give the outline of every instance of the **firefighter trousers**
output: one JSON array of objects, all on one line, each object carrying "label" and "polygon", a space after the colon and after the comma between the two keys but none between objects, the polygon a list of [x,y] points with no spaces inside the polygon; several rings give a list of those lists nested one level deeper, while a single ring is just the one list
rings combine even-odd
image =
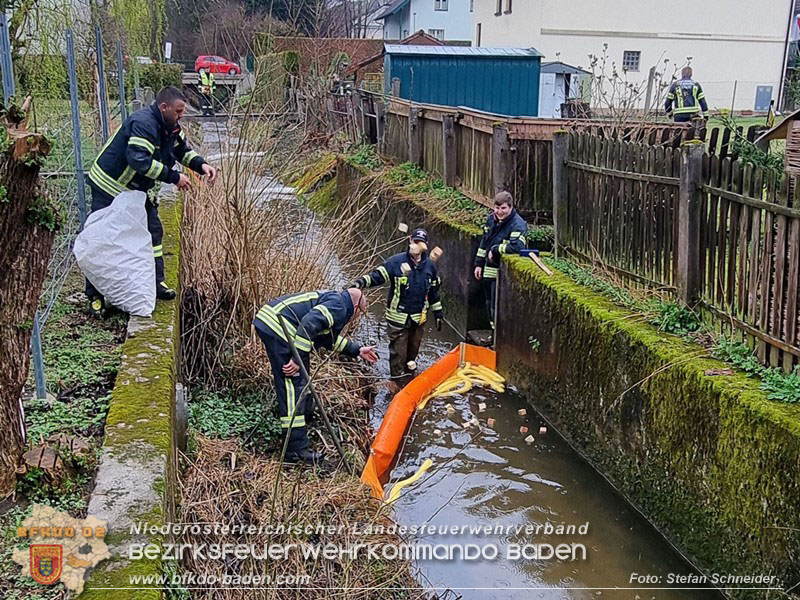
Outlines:
[{"label": "firefighter trousers", "polygon": [[[164,270],[163,248],[162,244],[163,238],[163,228],[159,216],[157,206],[148,199],[145,202],[145,208],[147,216],[147,228],[151,235],[155,262],[156,285],[158,286],[165,279]],[[90,185],[92,195],[91,210],[93,212],[110,206],[114,198],[110,195]],[[102,296],[87,279],[85,282],[85,292],[90,301]]]},{"label": "firefighter trousers", "polygon": [[405,373],[406,363],[416,359],[424,334],[424,325],[420,325],[413,321],[409,317],[409,324],[406,326],[397,325],[388,321],[388,331],[390,355],[390,372],[393,377],[401,376]]},{"label": "firefighter trousers", "polygon": [[495,303],[497,278],[484,278],[481,280],[484,293],[487,311],[492,329],[495,329]]},{"label": "firefighter trousers", "polygon": [[[309,445],[307,430],[307,420],[311,418],[314,408],[313,399],[307,386],[307,379],[300,373],[294,377],[284,375],[282,368],[292,357],[292,353],[287,343],[258,321],[254,321],[254,325],[259,336],[265,346],[273,374],[279,414],[283,431],[291,429],[287,454],[295,453],[306,449]],[[310,366],[306,358],[305,365],[307,372]],[[294,420],[291,419],[294,410]]]}]

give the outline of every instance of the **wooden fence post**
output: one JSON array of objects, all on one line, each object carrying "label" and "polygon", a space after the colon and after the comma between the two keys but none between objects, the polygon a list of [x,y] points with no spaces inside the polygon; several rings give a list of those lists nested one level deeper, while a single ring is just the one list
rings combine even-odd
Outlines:
[{"label": "wooden fence post", "polygon": [[376,122],[377,148],[379,155],[385,152],[384,140],[385,128],[385,108],[383,102],[376,100],[374,106],[375,106]]},{"label": "wooden fence post", "polygon": [[420,114],[421,110],[417,107],[412,106],[409,110],[409,162],[417,165],[422,166],[422,129],[419,123]]},{"label": "wooden fence post", "polygon": [[455,187],[456,183],[457,169],[457,152],[455,130],[455,121],[453,115],[444,115],[442,118],[442,128],[443,142],[442,146],[443,152],[443,171],[444,181],[447,186]]},{"label": "wooden fence post", "polygon": [[556,258],[560,257],[566,245],[567,237],[567,223],[568,189],[567,168],[569,141],[569,133],[564,130],[554,132],[552,144],[553,158],[553,172],[552,176],[553,202],[554,244],[554,249]]},{"label": "wooden fence post", "polygon": [[700,294],[700,238],[701,194],[699,187],[702,182],[702,161],[705,145],[699,141],[683,143],[682,150],[678,212],[677,216],[678,222],[677,272],[675,278],[680,299],[688,305],[694,304]]},{"label": "wooden fence post", "polygon": [[494,193],[496,194],[502,191],[508,191],[512,188],[513,158],[507,128],[502,125],[495,125],[493,128],[492,148],[493,146],[493,181]]}]

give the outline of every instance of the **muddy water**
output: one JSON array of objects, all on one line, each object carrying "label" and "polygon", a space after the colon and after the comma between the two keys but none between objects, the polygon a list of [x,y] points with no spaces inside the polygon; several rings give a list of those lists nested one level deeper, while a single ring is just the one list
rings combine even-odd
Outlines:
[{"label": "muddy water", "polygon": [[[391,480],[398,481],[414,474],[425,459],[432,459],[434,465],[420,481],[408,488],[394,506],[394,520],[403,525],[463,526],[478,525],[504,528],[504,533],[418,536],[417,543],[495,545],[499,557],[493,560],[462,561],[433,560],[416,563],[421,585],[437,590],[443,598],[488,599],[532,598],[555,599],[584,599],[595,598],[665,600],[721,598],[714,590],[693,590],[666,583],[668,574],[694,574],[693,570],[640,515],[551,428],[540,434],[544,422],[526,400],[510,390],[501,395],[476,388],[466,396],[432,401],[415,417]],[[587,559],[570,561],[503,558],[512,544],[584,544]],[[376,368],[378,377],[388,379],[388,341],[381,302],[360,322],[359,341],[377,344],[381,358]],[[447,328],[442,332],[429,331],[418,362],[423,370],[461,340]],[[287,235],[319,227],[315,219],[302,205],[292,205]],[[547,525],[588,525],[588,535],[530,535],[524,529]],[[371,423],[377,430],[392,396],[387,392],[379,393],[371,414]],[[358,276],[337,264],[334,255],[327,255],[334,266],[336,287]],[[631,573],[655,576],[661,583],[631,583]],[[463,424],[476,415],[482,426],[464,429]],[[530,446],[524,442],[523,425],[536,439]],[[282,188],[271,195],[285,202],[288,189]],[[385,290],[375,290],[370,295],[384,297]],[[521,418],[517,412],[524,407],[529,414]],[[478,412],[480,402],[487,404],[485,412]],[[486,426],[487,417],[496,420],[492,427]],[[448,402],[456,410],[447,411]]]}]

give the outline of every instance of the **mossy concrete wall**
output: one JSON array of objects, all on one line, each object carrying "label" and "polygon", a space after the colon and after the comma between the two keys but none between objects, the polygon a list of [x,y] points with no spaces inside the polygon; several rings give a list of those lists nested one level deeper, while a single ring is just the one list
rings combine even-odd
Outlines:
[{"label": "mossy concrete wall", "polygon": [[[131,543],[159,543],[159,536],[131,535],[131,525],[141,521],[156,525],[173,520],[176,476],[175,399],[180,345],[179,334],[179,301],[157,301],[156,309],[151,319],[131,317],[128,327],[128,336],[122,347],[122,359],[109,406],[102,454],[95,487],[89,503],[88,514],[108,522],[107,540],[113,559],[101,563],[92,573],[81,600],[159,599],[163,596],[160,588],[149,590],[119,589],[131,587],[130,575],[162,575],[161,560],[126,560]],[[161,202],[160,213],[164,228],[163,245],[167,284],[178,290],[181,207],[180,198],[164,196]]]},{"label": "mossy concrete wall", "polygon": [[[706,370],[723,368],[727,365],[708,358],[702,347],[656,330],[625,310],[556,272],[548,277],[527,258],[512,257],[504,262],[500,281],[497,346],[499,371],[517,385],[566,437],[677,545],[709,572],[741,574],[774,574],[788,587],[800,582],[800,407],[769,401],[757,382],[742,375],[712,376]],[[731,592],[737,598],[784,598],[784,594],[760,592]]]},{"label": "mossy concrete wall", "polygon": [[[480,285],[473,277],[473,263],[480,239],[481,230],[451,220],[434,212],[417,198],[403,192],[390,182],[381,176],[341,160],[337,163],[335,188],[329,183],[327,188],[323,187],[321,191],[328,195],[335,193],[335,197],[328,202],[357,202],[365,204],[379,197],[364,220],[365,229],[373,230],[376,225],[380,228],[380,239],[388,240],[402,236],[398,229],[399,223],[407,223],[410,231],[418,227],[424,227],[430,235],[431,247],[439,246],[444,252],[437,264],[442,283],[444,305],[447,318],[461,330],[485,329],[489,326]],[[326,201],[317,195],[309,205],[313,208]],[[393,253],[403,251],[408,245],[399,242]]]}]

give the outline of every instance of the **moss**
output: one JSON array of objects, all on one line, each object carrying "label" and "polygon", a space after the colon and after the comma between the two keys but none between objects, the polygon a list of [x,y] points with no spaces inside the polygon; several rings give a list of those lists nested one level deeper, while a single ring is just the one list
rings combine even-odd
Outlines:
[{"label": "moss", "polygon": [[[177,353],[179,349],[179,305],[177,301],[166,302],[158,301],[151,321],[143,321],[144,327],[126,340],[122,349],[123,357],[110,403],[106,426],[104,450],[120,460],[163,463],[161,470],[166,475],[141,484],[150,486],[160,500],[156,503],[130,507],[126,516],[133,522],[163,523],[170,518],[173,502],[172,479],[175,475],[173,461],[174,386],[177,380]],[[162,571],[161,560],[126,560],[116,556],[92,572],[91,581],[81,598],[98,599],[137,598],[161,598],[161,590],[127,590],[98,588],[131,588],[131,575],[159,575]],[[178,289],[181,201],[162,201],[160,212],[164,227],[165,269],[168,286]],[[119,546],[131,537],[130,530],[110,531],[106,539],[107,544]],[[159,544],[161,536],[152,536],[147,542]]]},{"label": "moss", "polygon": [[[523,325],[498,320],[500,368],[536,398],[538,407],[550,414],[566,435],[662,530],[708,571],[738,573],[773,573],[792,584],[800,568],[798,554],[800,543],[800,484],[795,477],[800,446],[800,407],[768,400],[758,381],[739,372],[731,376],[709,376],[706,371],[727,366],[709,357],[703,348],[640,322],[635,315],[556,271],[548,277],[529,259],[509,257],[506,278],[501,278],[500,313],[511,306],[530,315]],[[535,353],[525,346],[530,335],[541,341],[541,349]],[[741,591],[736,598],[760,597]]]},{"label": "moss", "polygon": [[337,184],[336,179],[331,179],[323,185],[307,200],[307,204],[310,209],[323,215],[330,214],[335,210],[338,205],[338,199],[336,195]]}]

